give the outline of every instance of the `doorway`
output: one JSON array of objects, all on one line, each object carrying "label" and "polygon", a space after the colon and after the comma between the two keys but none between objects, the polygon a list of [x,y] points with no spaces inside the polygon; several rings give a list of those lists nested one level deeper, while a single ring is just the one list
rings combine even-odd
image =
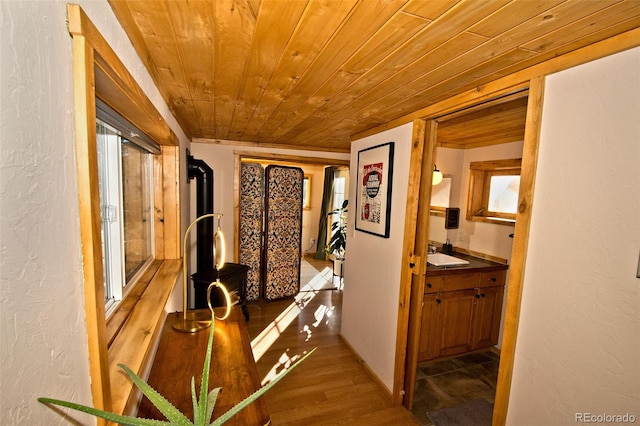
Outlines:
[{"label": "doorway", "polygon": [[541,100],[544,89],[544,78],[540,77],[524,83],[517,89],[512,87],[507,93],[495,93],[490,97],[486,94],[473,101],[451,99],[431,109],[427,119],[414,121],[414,140],[419,140],[422,147],[412,152],[411,167],[417,171],[414,182],[415,204],[407,207],[407,217],[414,217],[415,227],[405,232],[404,258],[408,267],[403,273],[401,289],[401,307],[398,325],[398,347],[396,353],[396,374],[393,397],[410,409],[414,397],[420,325],[421,304],[425,286],[426,256],[428,252],[429,238],[431,183],[431,172],[434,168],[436,149],[439,144],[436,137],[439,118],[452,114],[464,114],[483,109],[492,102],[500,102],[521,97],[523,92],[528,95],[524,132],[521,181],[519,193],[517,220],[515,226],[506,304],[499,375],[496,390],[494,417],[497,424],[504,423],[511,379],[523,276],[534,182],[541,111]]},{"label": "doorway", "polygon": [[[445,242],[451,244],[455,256],[462,255],[484,260],[473,263],[475,267],[461,266],[446,279],[460,278],[462,273],[469,274],[479,268],[496,268],[510,263],[513,238],[514,220],[517,206],[519,171],[513,164],[522,158],[527,101],[527,94],[524,90],[519,96],[495,101],[437,118],[433,159],[434,167],[443,174],[443,180],[432,178],[430,203],[428,209],[429,222],[426,239],[432,247],[444,247]],[[486,299],[477,302],[473,293],[462,289],[461,281],[455,291],[434,292],[425,288],[424,300],[417,300],[422,306],[420,326],[420,346],[414,383],[412,414],[422,425],[429,425],[441,415],[460,415],[467,412],[480,424],[490,424],[499,364],[499,328],[503,314],[503,294],[506,290],[502,281],[500,286],[484,289],[481,293]],[[486,191],[471,190],[473,181],[476,186],[481,182],[491,187],[488,205],[492,206],[492,215],[478,216],[477,198],[483,199]],[[441,272],[428,267],[426,271],[427,282],[444,278]],[[459,219],[453,225],[446,218],[446,209],[459,211]],[[489,296],[493,297],[490,311],[474,309],[474,305],[487,306]],[[501,178],[512,178],[517,185],[500,186]],[[487,327],[484,335],[476,328],[481,322]]]}]

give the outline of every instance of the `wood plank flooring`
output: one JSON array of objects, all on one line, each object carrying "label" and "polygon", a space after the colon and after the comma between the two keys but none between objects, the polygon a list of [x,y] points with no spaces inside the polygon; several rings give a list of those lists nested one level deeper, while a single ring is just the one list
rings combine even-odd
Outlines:
[{"label": "wood plank flooring", "polygon": [[[352,352],[340,337],[342,291],[324,289],[310,291],[302,291],[296,298],[270,302],[259,301],[248,304],[250,319],[247,325],[250,337],[253,343],[259,376],[266,379],[281,371],[309,350],[317,348],[313,355],[265,395],[265,401],[274,426],[289,425],[385,425],[420,425],[403,406],[394,406],[379,386],[365,371]],[[331,263],[315,261],[307,258],[309,265],[304,265],[302,287],[309,282],[313,282],[315,288],[331,288]],[[336,276],[334,284],[339,284]]]}]

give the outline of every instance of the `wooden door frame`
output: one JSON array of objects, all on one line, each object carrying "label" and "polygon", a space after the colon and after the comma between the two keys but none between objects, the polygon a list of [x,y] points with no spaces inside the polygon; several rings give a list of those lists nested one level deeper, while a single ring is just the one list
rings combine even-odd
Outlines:
[{"label": "wooden door frame", "polygon": [[515,350],[533,197],[545,79],[547,75],[602,58],[640,45],[640,29],[635,29],[571,52],[462,93],[381,126],[353,136],[353,140],[358,139],[413,121],[414,125],[413,145],[411,152],[408,192],[399,299],[396,350],[392,398],[395,403],[402,404],[405,396],[405,383],[415,372],[407,371],[407,364],[411,359],[409,340],[409,331],[415,332],[416,325],[409,322],[410,314],[417,309],[411,306],[411,294],[419,294],[420,278],[424,278],[425,252],[420,248],[424,245],[417,240],[419,197],[430,195],[430,191],[420,187],[422,182],[430,180],[422,176],[423,165],[430,164],[429,171],[434,167],[428,159],[435,147],[435,140],[419,134],[416,123],[447,114],[514,91],[529,89],[529,98],[525,128],[519,207],[515,229],[503,331],[501,355],[493,417],[493,425],[505,425],[515,356]]},{"label": "wooden door frame", "polygon": [[[497,92],[492,94],[496,99],[517,92],[527,93],[529,97],[525,130],[519,201],[519,208],[513,248],[507,292],[507,302],[498,382],[494,415],[498,417],[496,424],[503,424],[502,418],[506,418],[506,410],[515,354],[515,342],[522,290],[522,282],[526,253],[537,158],[542,99],[544,88],[544,77],[536,77],[522,86],[512,87],[504,92]],[[422,298],[424,291],[424,281],[426,273],[426,257],[429,238],[428,233],[431,186],[431,173],[422,173],[422,170],[432,171],[437,143],[437,117],[450,112],[443,110],[443,114],[437,114],[423,121],[424,125],[420,126],[414,125],[414,141],[422,141],[424,148],[421,150],[416,147],[412,165],[420,164],[420,170],[414,170],[415,174],[421,173],[419,188],[413,191],[419,195],[411,208],[415,211],[414,240],[409,268],[402,268],[411,275],[405,278],[411,280],[406,321],[408,332],[406,338],[406,352],[403,370],[403,390],[400,394],[401,401],[407,408],[411,408],[417,367],[418,344],[420,331]],[[474,105],[462,104],[458,109],[464,109]],[[410,241],[406,238],[405,243],[410,246]],[[420,150],[422,156],[419,164]]]}]

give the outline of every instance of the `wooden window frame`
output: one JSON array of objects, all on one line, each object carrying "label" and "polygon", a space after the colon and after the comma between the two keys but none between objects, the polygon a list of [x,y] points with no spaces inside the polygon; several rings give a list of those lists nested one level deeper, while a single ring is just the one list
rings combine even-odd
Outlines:
[{"label": "wooden window frame", "polygon": [[[165,317],[164,306],[181,275],[180,246],[179,163],[179,144],[176,136],[79,5],[69,4],[67,8],[69,32],[72,38],[76,151],[80,229],[82,251],[84,291],[93,407],[123,414],[134,414],[140,394],[116,364],[125,364],[143,378],[148,373]],[[154,159],[155,260],[107,321],[105,314],[96,141],[96,96],[161,145],[161,154]],[[98,424],[106,423],[99,419]]]},{"label": "wooden window frame", "polygon": [[469,167],[470,173],[467,206],[466,219],[472,221],[477,221],[512,226],[515,224],[516,214],[512,214],[488,211],[490,183],[492,176],[507,175],[520,175],[522,161],[521,157],[516,159],[496,160],[491,161],[471,162]]}]

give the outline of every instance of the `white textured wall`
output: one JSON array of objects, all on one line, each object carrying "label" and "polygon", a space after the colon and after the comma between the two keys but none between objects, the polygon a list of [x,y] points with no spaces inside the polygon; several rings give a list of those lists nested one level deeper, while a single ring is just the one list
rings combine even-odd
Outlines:
[{"label": "white textured wall", "polygon": [[0,423],[9,425],[48,424],[61,423],[60,417],[35,401],[38,396],[54,396],[86,403],[91,403],[85,318],[83,309],[82,270],[79,237],[75,168],[70,47],[68,34],[64,32],[65,12],[61,4],[40,3],[37,11],[35,2],[2,2],[1,110],[0,227],[0,274],[1,348]]},{"label": "white textured wall", "polygon": [[[37,425],[68,424],[60,415],[35,401],[38,396],[49,396],[91,404],[91,399],[82,275],[75,158],[71,40],[66,27],[66,2],[52,1],[0,1],[0,316],[0,425]],[[141,63],[105,1],[78,1],[115,50],[184,143],[186,138],[171,116]],[[74,414],[84,424],[93,424],[93,419]]]},{"label": "white textured wall", "polygon": [[508,425],[576,425],[576,413],[620,415],[631,412],[640,423],[640,280],[636,276],[640,244],[640,48],[631,50],[550,76],[547,80],[530,237],[524,280],[524,289],[512,387],[507,420]]},{"label": "white textured wall", "polygon": [[391,141],[395,142],[390,238],[383,238],[355,230],[354,220],[349,220],[345,269],[341,334],[391,392],[393,385],[401,266],[411,142],[412,138],[412,122],[399,127],[352,142],[351,151],[350,186],[349,194],[351,217],[355,217],[356,208],[357,156],[359,150]]}]

